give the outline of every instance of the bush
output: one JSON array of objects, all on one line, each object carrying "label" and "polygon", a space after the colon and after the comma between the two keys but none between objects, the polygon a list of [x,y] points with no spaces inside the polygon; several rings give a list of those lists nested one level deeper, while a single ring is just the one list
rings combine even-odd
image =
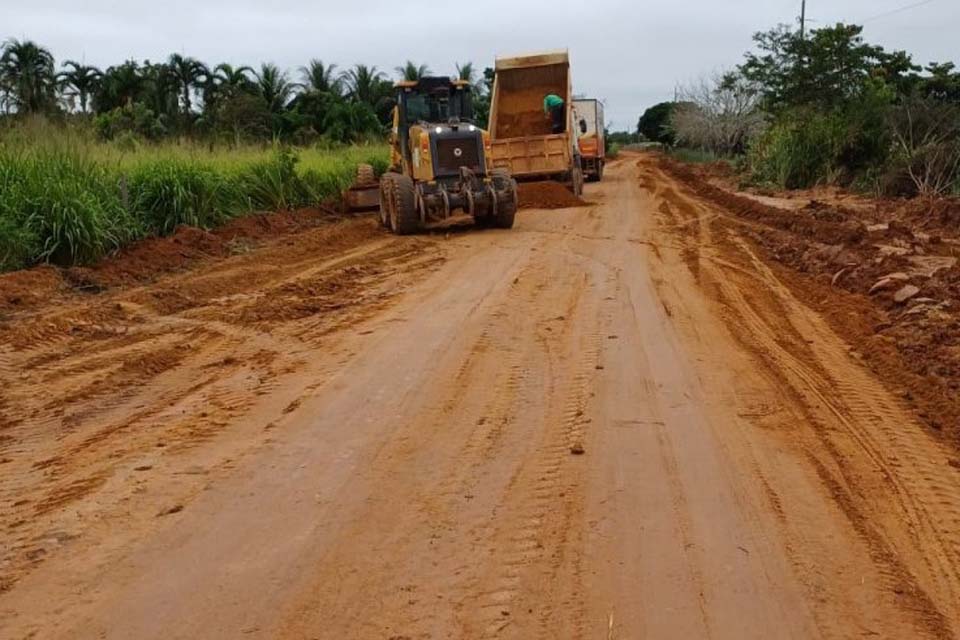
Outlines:
[{"label": "bush", "polygon": [[866,90],[863,97],[842,108],[827,112],[806,108],[796,109],[782,114],[776,123],[750,146],[748,162],[754,180],[789,189],[807,188],[822,183],[850,184],[860,176],[875,172],[887,163],[891,144],[890,130],[886,124],[892,97],[881,83]]},{"label": "bush", "polygon": [[104,140],[112,140],[122,135],[130,135],[156,141],[166,135],[167,131],[163,118],[141,103],[134,103],[123,107],[119,107],[97,116],[94,122],[99,136]]},{"label": "bush", "polygon": [[254,164],[242,172],[239,177],[240,187],[244,199],[252,209],[267,210],[282,210],[291,209],[301,205],[308,199],[302,182],[296,171],[296,166],[299,161],[298,157],[291,149],[276,149],[270,159]]},{"label": "bush", "polygon": [[162,235],[170,233],[179,225],[188,225],[208,229],[222,223],[240,207],[236,191],[236,185],[220,173],[195,161],[167,159],[142,164],[133,171],[127,181],[131,209],[135,212],[150,233]]},{"label": "bush", "polygon": [[960,107],[928,98],[915,96],[906,100],[891,112],[890,120],[895,148],[892,169],[908,179],[915,193],[926,196],[939,196],[956,192],[960,183]]},{"label": "bush", "polygon": [[673,112],[679,104],[675,102],[664,102],[648,108],[640,118],[637,127],[638,133],[650,141],[657,142],[670,146],[676,142],[670,124],[670,120]]}]

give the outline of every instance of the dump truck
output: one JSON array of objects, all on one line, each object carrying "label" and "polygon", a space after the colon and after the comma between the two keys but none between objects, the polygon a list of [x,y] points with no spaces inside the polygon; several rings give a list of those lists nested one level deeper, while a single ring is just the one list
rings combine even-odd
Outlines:
[{"label": "dump truck", "polygon": [[[519,56],[496,58],[490,117],[491,154],[494,167],[506,170],[518,181],[555,180],[567,184],[576,196],[581,194],[583,183],[580,153],[577,143],[577,130],[574,126],[569,56],[566,51],[552,51]],[[563,131],[553,133],[551,120],[544,111],[544,98],[549,94],[555,94],[564,100],[564,114]]]},{"label": "dump truck", "polygon": [[402,81],[396,84],[396,103],[391,137],[391,167],[379,179],[379,207],[381,223],[396,234],[408,234],[444,221],[460,211],[473,218],[479,226],[505,228],[513,227],[518,204],[517,185],[506,168],[495,168],[491,162],[489,134],[474,123],[472,109],[471,84],[446,77],[423,77],[416,81]]},{"label": "dump truck", "polygon": [[604,110],[603,105],[599,100],[591,98],[577,98],[573,100],[574,117],[579,130],[578,144],[580,153],[582,171],[587,181],[598,181],[602,180],[605,162],[605,133]]}]

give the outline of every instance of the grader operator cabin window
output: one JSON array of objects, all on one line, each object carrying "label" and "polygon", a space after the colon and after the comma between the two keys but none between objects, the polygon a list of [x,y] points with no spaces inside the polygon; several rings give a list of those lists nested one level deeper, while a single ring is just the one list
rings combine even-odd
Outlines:
[{"label": "grader operator cabin window", "polygon": [[472,104],[469,91],[464,89],[458,88],[452,91],[449,87],[437,87],[432,89],[418,90],[408,90],[404,95],[406,123],[412,125],[421,122],[447,122],[453,119],[464,121],[472,121]]}]

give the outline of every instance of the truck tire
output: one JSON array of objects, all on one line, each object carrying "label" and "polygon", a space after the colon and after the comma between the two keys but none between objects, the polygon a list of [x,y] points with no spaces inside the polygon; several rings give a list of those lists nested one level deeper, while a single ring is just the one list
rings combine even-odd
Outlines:
[{"label": "truck tire", "polygon": [[490,173],[498,192],[503,193],[505,197],[498,200],[495,214],[490,221],[494,227],[508,229],[513,228],[518,205],[518,190],[517,183],[506,169],[495,169]]},{"label": "truck tire", "polygon": [[393,204],[390,219],[390,228],[396,235],[408,235],[418,231],[420,224],[419,214],[416,205],[414,181],[408,176],[397,174],[393,180],[394,187],[393,192]]},{"label": "truck tire", "polygon": [[584,187],[584,175],[582,169],[579,167],[575,167],[571,173],[571,179],[570,188],[573,194],[578,198],[582,196]]}]

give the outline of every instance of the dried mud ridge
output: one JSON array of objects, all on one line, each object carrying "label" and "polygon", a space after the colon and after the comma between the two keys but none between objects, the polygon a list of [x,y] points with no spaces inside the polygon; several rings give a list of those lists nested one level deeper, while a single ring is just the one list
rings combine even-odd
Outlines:
[{"label": "dried mud ridge", "polygon": [[[0,281],[6,298],[0,335],[0,638],[279,638],[496,638],[506,640],[668,638],[953,638],[960,630],[960,472],[944,437],[918,422],[915,408],[856,341],[879,340],[871,314],[897,324],[923,293],[897,303],[899,288],[933,282],[911,275],[874,290],[875,245],[899,246],[869,220],[857,220],[860,210],[814,205],[797,213],[759,207],[709,191],[713,176],[692,176],[653,157],[626,155],[610,164],[603,183],[587,185],[589,206],[523,210],[514,229],[393,237],[368,218],[293,221],[291,226],[238,233],[179,231],[149,269],[153,248],[140,248],[74,275],[45,268]],[[842,244],[862,264],[840,277],[818,257],[823,246]]]},{"label": "dried mud ridge", "polygon": [[733,193],[710,182],[708,173],[664,159],[659,165],[700,197],[720,206],[740,220],[751,222],[740,231],[758,243],[774,261],[810,277],[794,281],[808,302],[826,315],[838,331],[854,346],[856,354],[898,394],[913,406],[926,423],[960,450],[960,228],[954,211],[960,211],[960,204],[948,201],[931,204],[887,202],[866,210],[814,201],[799,209],[779,209]]}]

